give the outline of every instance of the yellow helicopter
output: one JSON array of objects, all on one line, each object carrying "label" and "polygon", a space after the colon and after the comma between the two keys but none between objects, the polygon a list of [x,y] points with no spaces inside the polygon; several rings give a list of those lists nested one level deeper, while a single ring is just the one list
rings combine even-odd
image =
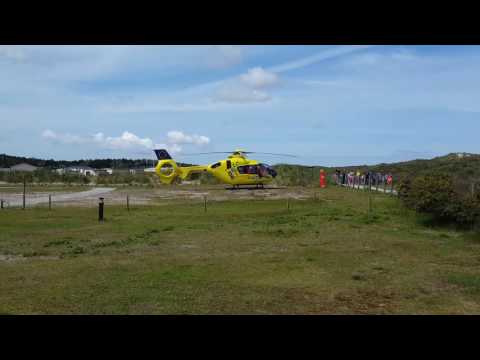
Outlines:
[{"label": "yellow helicopter", "polygon": [[[182,180],[186,180],[191,174],[196,173],[208,172],[217,178],[220,182],[231,185],[235,188],[239,188],[240,185],[255,185],[263,188],[264,185],[270,183],[278,174],[270,165],[253,160],[247,158],[247,154],[255,153],[238,149],[231,152],[222,152],[200,153],[193,155],[216,154],[230,154],[228,158],[209,165],[178,166],[165,149],[158,149],[154,151],[158,159],[155,171],[159,177],[161,182],[165,184],[171,184]],[[296,157],[294,155],[266,153],[257,153],[261,154]]]}]

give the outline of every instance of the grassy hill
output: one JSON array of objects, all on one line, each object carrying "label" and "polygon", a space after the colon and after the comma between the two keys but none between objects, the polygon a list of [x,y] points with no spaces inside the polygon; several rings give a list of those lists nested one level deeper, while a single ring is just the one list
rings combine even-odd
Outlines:
[{"label": "grassy hill", "polygon": [[447,155],[430,159],[418,159],[409,161],[386,164],[388,163],[383,163],[375,165],[355,165],[343,167],[325,167],[317,166],[313,167],[305,166],[280,164],[275,166],[279,174],[278,179],[279,184],[290,185],[299,185],[318,184],[320,169],[324,169],[327,174],[332,174],[337,169],[345,171],[359,171],[363,173],[370,170],[371,171],[383,173],[391,173],[397,181],[409,177],[428,174],[450,174],[458,182],[463,182],[468,183],[480,181],[480,154],[455,153],[451,153]]},{"label": "grassy hill", "polygon": [[424,175],[428,173],[449,174],[456,178],[480,179],[480,154],[455,153],[451,153],[447,155],[430,159],[420,159],[402,162],[387,164],[384,163],[372,166],[345,167],[342,169],[351,170],[359,169],[360,171],[371,170],[383,173],[391,173],[397,177],[402,178],[413,175]]}]

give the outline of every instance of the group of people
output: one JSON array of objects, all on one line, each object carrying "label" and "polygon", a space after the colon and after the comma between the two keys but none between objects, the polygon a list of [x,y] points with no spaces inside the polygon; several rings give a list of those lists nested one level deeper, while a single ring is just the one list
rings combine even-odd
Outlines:
[{"label": "group of people", "polygon": [[335,170],[334,179],[335,183],[339,185],[353,186],[356,185],[370,185],[374,186],[385,185],[391,185],[393,180],[392,174],[384,174],[377,172],[368,171],[364,173],[359,172],[361,171],[353,172],[354,171],[347,172],[337,169]]}]

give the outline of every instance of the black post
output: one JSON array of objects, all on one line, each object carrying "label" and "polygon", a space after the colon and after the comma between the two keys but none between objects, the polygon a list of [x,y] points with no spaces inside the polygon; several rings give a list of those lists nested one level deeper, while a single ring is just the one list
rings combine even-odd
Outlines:
[{"label": "black post", "polygon": [[2,199],[0,199],[0,209],[3,209],[4,207],[4,200]]},{"label": "black post", "polygon": [[25,210],[26,206],[26,177],[24,174],[23,181],[24,179],[23,194],[23,210]]},{"label": "black post", "polygon": [[384,176],[383,180],[384,190],[383,188],[385,194],[386,192],[386,179]]},{"label": "black post", "polygon": [[392,176],[391,189],[391,193],[393,196],[394,183],[393,182],[393,178]]},{"label": "black post", "polygon": [[51,195],[49,195],[49,196],[49,209],[50,211],[52,206]]},{"label": "black post", "polygon": [[104,221],[104,199],[105,198],[101,197],[99,199],[99,221]]},{"label": "black post", "polygon": [[205,194],[204,199],[204,212],[207,212],[207,197]]},{"label": "black post", "polygon": [[287,211],[290,211],[290,197],[288,197],[287,200]]},{"label": "black post", "polygon": [[128,194],[126,199],[127,203],[127,211],[130,211],[129,202],[129,196]]}]

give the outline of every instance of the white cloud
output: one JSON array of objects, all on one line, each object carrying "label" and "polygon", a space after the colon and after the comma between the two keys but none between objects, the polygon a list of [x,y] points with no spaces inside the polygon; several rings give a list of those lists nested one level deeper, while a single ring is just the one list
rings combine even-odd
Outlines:
[{"label": "white cloud", "polygon": [[106,136],[100,132],[91,136],[80,136],[68,134],[59,134],[49,129],[42,131],[42,137],[47,140],[57,143],[81,145],[95,145],[102,148],[113,150],[152,150],[156,148],[164,148],[174,153],[180,153],[182,150],[182,145],[188,144],[198,146],[206,145],[210,143],[210,138],[202,135],[193,134],[193,135],[186,134],[181,131],[176,130],[168,131],[165,143],[155,144],[151,138],[142,138],[128,131],[124,131],[120,136],[116,137]]},{"label": "white cloud", "polygon": [[57,138],[57,134],[56,133],[52,131],[47,129],[42,132],[42,136],[45,138],[50,139],[55,139]]},{"label": "white cloud", "polygon": [[127,131],[124,131],[120,137],[105,137],[103,133],[98,133],[93,136],[93,141],[101,146],[111,149],[135,149],[142,148],[153,149],[153,141],[149,138],[141,138],[134,134]]},{"label": "white cloud", "polygon": [[[148,93],[138,94],[129,101],[115,102],[105,102],[98,107],[99,111],[111,113],[181,112],[211,112],[228,110],[234,107],[242,107],[246,104],[256,103],[260,104],[270,102],[272,98],[271,89],[280,84],[279,73],[300,68],[325,60],[345,55],[368,48],[368,46],[340,46],[325,50],[312,56],[307,57],[266,69],[262,67],[251,68],[246,72],[227,79],[219,80],[176,91],[173,96],[164,92],[158,93]],[[218,46],[200,47],[207,50],[205,56],[209,59],[222,59],[227,58],[234,62],[243,56],[244,48],[239,46],[222,45]],[[205,58],[200,57],[198,61],[202,62]]]},{"label": "white cloud", "polygon": [[240,80],[246,85],[255,89],[260,89],[272,86],[278,83],[279,79],[277,74],[265,70],[261,67],[256,67],[249,70],[246,74],[240,75]]},{"label": "white cloud", "polygon": [[70,144],[83,144],[88,142],[89,140],[87,138],[83,138],[79,136],[68,134],[69,133],[63,134],[59,134],[47,129],[42,132],[42,137],[53,142],[59,143]]},{"label": "white cloud", "polygon": [[247,73],[241,75],[237,78],[223,84],[219,87],[212,98],[216,101],[231,103],[239,103],[266,102],[271,100],[271,96],[263,89],[275,86],[279,83],[279,77],[274,73],[267,71],[260,67],[254,67],[256,68],[249,69]]},{"label": "white cloud", "polygon": [[167,133],[168,143],[173,144],[184,144],[205,145],[209,143],[210,143],[210,139],[208,137],[194,134],[195,135],[189,135],[182,133],[184,132],[173,130],[175,131],[170,131]]}]

